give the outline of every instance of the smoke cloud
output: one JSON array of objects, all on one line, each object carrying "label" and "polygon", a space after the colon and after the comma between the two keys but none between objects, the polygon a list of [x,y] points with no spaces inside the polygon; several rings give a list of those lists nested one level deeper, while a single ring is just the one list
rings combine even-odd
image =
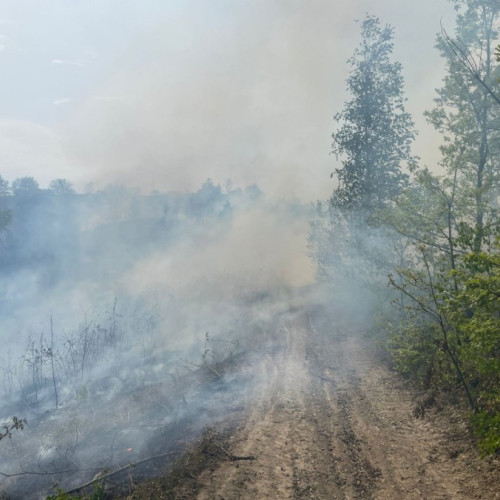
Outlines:
[{"label": "smoke cloud", "polygon": [[[62,176],[70,178],[81,189],[91,182],[96,188],[114,182],[149,190],[193,190],[209,177],[222,184],[229,178],[241,187],[256,182],[270,195],[298,197],[303,200],[324,199],[331,191],[326,180],[337,164],[329,154],[334,113],[341,109],[345,96],[344,83],[348,69],[346,62],[359,38],[354,20],[370,12],[396,27],[396,56],[404,65],[409,103],[421,132],[415,149],[432,168],[438,153],[434,136],[419,113],[432,106],[433,90],[441,75],[441,65],[432,44],[441,19],[451,30],[452,7],[446,0],[408,5],[392,0],[375,5],[366,0],[351,2],[315,1],[236,2],[191,0],[187,2],[148,2],[148,7],[131,2],[108,2],[83,4],[70,9],[65,2],[57,0],[46,10],[43,2],[37,4],[28,19],[17,1],[7,9],[17,24],[3,26],[14,45],[4,56],[14,77],[5,90],[6,98],[20,88],[15,79],[29,79],[43,83],[21,107],[31,106],[31,115],[24,113],[26,131],[31,120],[43,124],[57,139],[45,140],[46,130],[22,142],[54,144],[51,151],[44,151],[43,161],[29,161],[16,143],[6,148],[8,161],[1,160],[5,178],[14,178],[19,171],[15,165],[25,164],[25,175],[34,175],[43,184]],[[21,72],[17,55],[35,50],[33,39],[21,35],[27,31],[38,41],[36,67],[45,59],[46,69],[30,76]],[[428,70],[422,73],[413,62],[417,59],[428,61]],[[69,61],[75,64],[53,64],[53,61]],[[63,44],[56,34],[67,35]],[[37,16],[46,21],[42,29]],[[57,90],[48,95],[46,86]]]},{"label": "smoke cloud", "polygon": [[[278,330],[299,303],[324,301],[323,289],[311,298],[316,269],[308,255],[307,238],[313,211],[310,201],[330,196],[329,174],[338,166],[329,154],[334,115],[345,99],[346,62],[359,38],[353,19],[363,17],[367,9],[396,27],[397,55],[405,67],[412,107],[423,109],[438,73],[431,56],[426,76],[412,69],[411,60],[431,53],[433,33],[438,30],[440,13],[449,11],[446,1],[408,6],[393,0],[374,7],[368,0],[349,2],[283,0],[152,2],[118,1],[68,3],[64,0],[22,1],[6,1],[7,23],[0,23],[8,40],[0,56],[13,77],[0,83],[0,102],[9,110],[0,122],[1,172],[6,179],[32,175],[45,187],[53,178],[69,178],[78,193],[59,194],[43,189],[24,196],[0,196],[1,208],[12,210],[14,220],[1,239],[0,309],[3,349],[0,361],[0,424],[14,414],[28,418],[27,428],[10,443],[0,446],[0,471],[14,473],[20,468],[79,469],[67,485],[83,481],[85,468],[112,466],[158,451],[154,446],[172,446],[178,424],[185,421],[191,437],[222,415],[234,403],[234,393],[243,400],[258,383],[258,358],[272,348],[266,333]],[[198,381],[207,377],[207,366],[253,351],[253,366],[230,372],[211,385]],[[0,483],[15,498],[34,498],[50,491],[52,478],[39,488],[35,481],[11,478]],[[357,300],[371,301],[337,276],[338,302],[345,301],[346,311]],[[424,133],[420,148],[427,148],[434,139]],[[38,83],[28,89],[25,81]]]}]

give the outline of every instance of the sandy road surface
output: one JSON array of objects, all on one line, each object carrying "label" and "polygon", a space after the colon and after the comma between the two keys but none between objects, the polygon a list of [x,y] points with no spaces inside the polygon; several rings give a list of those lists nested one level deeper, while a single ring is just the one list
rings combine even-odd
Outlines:
[{"label": "sandy road surface", "polygon": [[278,348],[269,352],[263,362],[264,384],[245,424],[230,440],[231,451],[236,455],[254,455],[254,461],[222,461],[214,468],[205,471],[198,477],[196,499],[292,499],[299,498],[332,499],[451,499],[500,498],[498,460],[480,461],[466,436],[463,424],[446,425],[450,417],[432,410],[423,418],[416,419],[412,413],[417,397],[392,373],[375,360],[368,347],[368,342],[339,322],[333,328],[331,322],[321,325],[316,318],[321,316],[310,310],[283,319],[277,332]]}]

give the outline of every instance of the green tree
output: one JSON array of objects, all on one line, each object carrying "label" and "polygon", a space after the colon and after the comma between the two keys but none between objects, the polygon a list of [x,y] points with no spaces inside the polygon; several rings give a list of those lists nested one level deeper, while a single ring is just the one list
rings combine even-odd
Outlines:
[{"label": "green tree", "polygon": [[498,312],[500,308],[500,241],[498,237],[491,252],[471,253],[464,258],[456,273],[460,285],[458,291],[448,297],[446,301],[448,314],[455,327],[461,334],[464,341],[460,347],[460,359],[463,366],[473,384],[478,410],[473,419],[473,423],[480,438],[480,448],[483,453],[493,453],[500,450],[500,318]]},{"label": "green tree", "polygon": [[333,135],[332,152],[341,160],[342,168],[336,170],[338,184],[327,204],[317,204],[317,217],[311,224],[309,243],[310,254],[317,261],[319,277],[330,280],[341,274],[357,281],[362,281],[365,287],[376,288],[378,298],[385,299],[384,294],[379,293],[382,282],[385,288],[387,274],[401,250],[397,241],[386,237],[385,230],[380,223],[380,212],[392,206],[392,201],[407,185],[409,176],[404,167],[410,171],[415,168],[416,159],[411,153],[411,146],[416,133],[410,115],[406,112],[400,63],[391,61],[394,31],[391,26],[381,26],[378,17],[368,16],[361,24],[361,42],[348,62],[351,68],[347,81],[347,89],[352,97],[344,104],[343,110],[334,116],[337,126]]},{"label": "green tree", "polygon": [[12,191],[15,196],[31,196],[39,192],[39,185],[37,181],[32,177],[22,177],[15,179],[12,183]]},{"label": "green tree", "polygon": [[52,192],[57,195],[72,194],[75,192],[70,181],[66,179],[59,178],[51,181],[49,187]]},{"label": "green tree", "polygon": [[10,194],[9,183],[0,176],[0,232],[6,229],[6,228],[10,223],[12,219],[12,213],[10,209],[5,207],[4,203],[7,198]]},{"label": "green tree", "polygon": [[438,36],[437,47],[446,62],[447,73],[439,90],[435,108],[426,114],[430,122],[443,135],[444,143],[441,147],[442,157],[441,163],[452,176],[456,170],[460,187],[460,204],[468,207],[470,215],[468,222],[474,234],[471,251],[479,252],[485,244],[490,244],[491,224],[495,222],[495,208],[498,191],[500,151],[500,107],[489,89],[495,87],[498,73],[494,65],[494,45],[498,35],[497,28],[500,12],[500,3],[496,0],[452,0],[458,13],[455,36],[451,38],[444,32]]},{"label": "green tree", "polygon": [[362,42],[348,61],[352,69],[347,80],[347,88],[353,98],[344,104],[344,109],[334,116],[339,128],[332,134],[333,139],[332,152],[341,160],[342,168],[337,169],[338,185],[330,200],[332,206],[344,212],[360,210],[366,213],[386,207],[389,201],[401,192],[408,180],[408,175],[401,169],[405,164],[410,167],[414,165],[415,159],[411,153],[411,145],[415,136],[414,125],[410,116],[406,111],[400,63],[391,61],[394,31],[391,26],[381,27],[379,19],[369,15],[361,24]]},{"label": "green tree", "polygon": [[7,181],[0,175],[0,197],[8,196],[10,193],[9,186],[9,182]]},{"label": "green tree", "polygon": [[499,73],[495,66],[494,47],[499,34],[495,29],[500,19],[500,3],[496,0],[452,0],[457,12],[457,26],[453,39],[443,30],[438,37],[437,47],[445,60],[447,73],[439,90],[435,109],[425,114],[443,137],[441,166],[445,168],[446,176],[438,177],[425,170],[416,173],[414,181],[406,191],[396,199],[392,213],[385,214],[385,221],[408,241],[406,258],[403,266],[397,266],[389,281],[400,294],[399,303],[407,313],[408,322],[399,326],[390,344],[399,369],[417,376],[426,387],[451,388],[461,385],[472,412],[471,420],[480,438],[480,447],[485,454],[500,450],[500,325],[498,317],[500,291],[499,250],[496,241],[499,227],[498,206],[500,163],[500,107],[496,92]]}]

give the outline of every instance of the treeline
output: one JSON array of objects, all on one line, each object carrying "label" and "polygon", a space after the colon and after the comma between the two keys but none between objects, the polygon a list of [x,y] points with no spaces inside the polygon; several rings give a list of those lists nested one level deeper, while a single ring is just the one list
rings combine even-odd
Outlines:
[{"label": "treeline", "polygon": [[[21,394],[30,408],[39,408],[42,392],[46,396],[52,385],[67,385],[86,377],[121,341],[125,331],[134,330],[151,334],[147,325],[155,323],[147,305],[141,305],[141,296],[129,297],[119,284],[136,265],[159,254],[166,254],[172,246],[186,238],[201,237],[205,242],[220,237],[220,232],[229,230],[233,214],[238,210],[254,206],[262,201],[263,193],[256,187],[225,189],[209,180],[194,192],[156,192],[146,195],[122,186],[110,186],[100,191],[81,193],[75,191],[68,180],[58,179],[52,182],[48,189],[42,189],[33,177],[22,177],[9,183],[0,177],[0,209],[3,225],[0,235],[0,307],[1,325],[7,336],[16,336],[17,344],[13,346],[4,340],[0,361],[0,395],[4,403],[11,396]],[[98,312],[116,296],[120,296],[120,304],[128,300],[131,328],[116,328],[116,303],[102,319]],[[70,304],[76,294],[90,310],[79,310],[76,316]],[[55,346],[52,331],[52,314],[55,322]],[[144,347],[149,341],[139,336]]]},{"label": "treeline", "polygon": [[362,42],[349,61],[351,68],[347,83],[351,98],[335,117],[337,126],[333,136],[333,151],[343,166],[336,171],[337,184],[327,204],[318,204],[318,218],[312,225],[310,246],[322,276],[329,280],[340,266],[356,280],[362,280],[394,307],[385,309],[386,346],[397,370],[415,379],[430,393],[441,391],[461,391],[483,454],[499,452],[500,447],[500,221],[498,212],[500,191],[500,48],[499,43],[500,3],[496,0],[452,0],[457,12],[456,32],[452,37],[443,29],[437,38],[437,46],[446,68],[446,74],[435,100],[435,107],[424,114],[442,138],[440,163],[432,167],[421,166],[410,150],[416,134],[413,122],[406,110],[401,65],[392,60],[393,29],[368,16],[362,23]]},{"label": "treeline", "polygon": [[111,185],[99,191],[78,194],[67,179],[58,179],[51,182],[48,189],[41,189],[33,177],[18,178],[10,184],[0,177],[0,276],[11,284],[21,279],[19,273],[23,271],[35,273],[37,282],[43,290],[64,281],[99,277],[99,281],[119,275],[139,260],[147,257],[150,253],[167,247],[197,226],[203,226],[209,218],[211,223],[229,221],[235,210],[258,203],[264,195],[256,186],[226,190],[208,180],[195,192],[156,192],[144,195],[133,189],[118,185]]}]

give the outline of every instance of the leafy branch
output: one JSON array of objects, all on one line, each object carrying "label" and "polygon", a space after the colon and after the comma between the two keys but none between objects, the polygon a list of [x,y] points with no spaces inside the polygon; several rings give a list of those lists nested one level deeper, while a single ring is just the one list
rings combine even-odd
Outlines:
[{"label": "leafy branch", "polygon": [[0,440],[1,440],[7,437],[11,439],[12,435],[12,431],[17,430],[24,430],[24,425],[28,422],[24,419],[21,419],[15,416],[12,418],[10,423],[4,423],[2,426],[2,431],[0,431]]}]

